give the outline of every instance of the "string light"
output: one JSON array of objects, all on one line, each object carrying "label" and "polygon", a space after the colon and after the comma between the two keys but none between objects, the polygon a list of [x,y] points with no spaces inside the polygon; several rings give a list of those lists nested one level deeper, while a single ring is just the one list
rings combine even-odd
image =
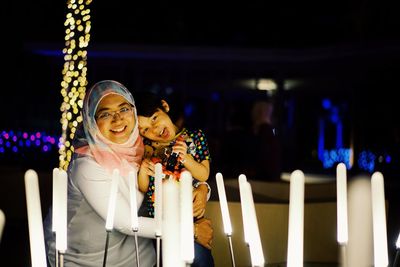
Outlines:
[{"label": "string light", "polygon": [[15,131],[12,130],[8,131],[2,130],[4,131],[0,131],[0,156],[4,155],[5,157],[10,158],[11,153],[22,158],[27,156],[26,152],[27,153],[34,152],[48,153],[57,150],[60,144],[57,141],[59,140],[59,136],[49,134],[42,131],[29,132]]},{"label": "string light", "polygon": [[59,141],[60,145],[59,150],[59,167],[66,170],[71,160],[74,149],[71,142],[75,135],[78,124],[82,121],[82,117],[80,113],[82,106],[87,84],[87,49],[90,39],[91,19],[89,6],[92,0],[70,0],[67,4],[68,10],[64,24],[65,28],[65,48],[63,49],[64,59],[64,66],[62,71],[63,79],[61,83],[61,94],[63,98],[63,102],[60,108],[62,114],[60,121],[62,128],[62,134]]}]

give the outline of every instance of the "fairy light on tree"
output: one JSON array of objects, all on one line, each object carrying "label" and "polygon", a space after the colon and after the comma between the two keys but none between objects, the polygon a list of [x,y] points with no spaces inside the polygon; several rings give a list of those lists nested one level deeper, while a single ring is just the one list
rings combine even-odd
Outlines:
[{"label": "fairy light on tree", "polygon": [[71,160],[74,149],[71,142],[76,132],[78,124],[82,119],[80,112],[82,106],[87,84],[87,48],[89,43],[91,26],[89,5],[93,0],[71,0],[67,2],[68,11],[64,25],[66,27],[65,34],[65,47],[63,51],[64,56],[63,79],[61,83],[61,94],[63,98],[63,102],[60,109],[62,115],[60,122],[62,126],[62,135],[60,139],[59,156],[59,167],[66,170]]}]

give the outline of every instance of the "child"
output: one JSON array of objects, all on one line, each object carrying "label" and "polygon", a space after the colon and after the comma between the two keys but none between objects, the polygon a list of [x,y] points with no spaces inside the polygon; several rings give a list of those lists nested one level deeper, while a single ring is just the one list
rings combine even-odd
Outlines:
[{"label": "child", "polygon": [[[138,112],[139,132],[144,139],[145,147],[145,158],[142,163],[138,178],[139,189],[143,192],[147,192],[149,204],[148,209],[150,217],[154,215],[153,205],[154,199],[153,195],[154,177],[154,163],[161,162],[163,166],[163,173],[179,181],[180,172],[184,170],[189,171],[194,179],[193,183],[195,187],[206,182],[208,178],[210,170],[210,157],[207,140],[202,130],[199,129],[193,130],[185,128],[179,129],[172,119],[169,115],[170,107],[166,101],[151,93],[137,94],[136,98],[141,100],[136,101]],[[196,217],[200,217],[204,215],[204,211]]]},{"label": "child", "polygon": [[[137,103],[139,131],[140,135],[144,138],[145,150],[145,155],[139,172],[138,179],[139,190],[146,193],[146,202],[148,216],[154,217],[154,165],[158,162],[162,163],[164,173],[166,177],[175,179],[179,181],[180,173],[184,170],[189,171],[193,178],[193,187],[202,187],[208,191],[207,199],[196,202],[202,205],[193,205],[193,214],[196,220],[204,216],[206,203],[209,197],[210,191],[207,181],[210,171],[210,155],[207,140],[202,130],[196,128],[195,130],[177,126],[173,117],[168,114],[171,110],[168,103],[154,94],[148,93],[140,93],[136,95]],[[195,241],[195,258],[192,266],[206,266],[210,267],[214,266],[213,259],[210,251],[211,247],[209,243],[206,250]],[[194,191],[193,198],[205,196],[205,194],[198,194]]]}]

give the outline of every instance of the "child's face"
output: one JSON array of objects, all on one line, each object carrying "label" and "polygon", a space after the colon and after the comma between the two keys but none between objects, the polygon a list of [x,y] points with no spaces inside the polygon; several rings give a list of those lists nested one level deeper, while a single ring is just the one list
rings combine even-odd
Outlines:
[{"label": "child's face", "polygon": [[140,134],[144,137],[148,139],[153,141],[164,142],[169,142],[173,140],[177,132],[177,128],[171,120],[168,114],[159,108],[151,117],[138,116],[139,129]]},{"label": "child's face", "polygon": [[102,135],[109,140],[115,143],[121,144],[126,142],[129,138],[134,128],[135,124],[133,109],[131,105],[127,102],[125,98],[120,95],[112,94],[104,97],[100,102],[97,109],[95,117],[96,119],[97,125]]}]

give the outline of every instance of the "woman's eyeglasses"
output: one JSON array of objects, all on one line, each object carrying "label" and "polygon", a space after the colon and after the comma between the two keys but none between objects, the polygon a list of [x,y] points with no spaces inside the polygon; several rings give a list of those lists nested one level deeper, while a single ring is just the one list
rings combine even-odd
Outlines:
[{"label": "woman's eyeglasses", "polygon": [[128,106],[124,106],[126,107],[122,107],[120,110],[116,111],[105,111],[101,112],[95,116],[96,120],[107,121],[114,119],[117,114],[120,118],[123,118],[128,115],[132,114],[133,108],[134,107]]}]

